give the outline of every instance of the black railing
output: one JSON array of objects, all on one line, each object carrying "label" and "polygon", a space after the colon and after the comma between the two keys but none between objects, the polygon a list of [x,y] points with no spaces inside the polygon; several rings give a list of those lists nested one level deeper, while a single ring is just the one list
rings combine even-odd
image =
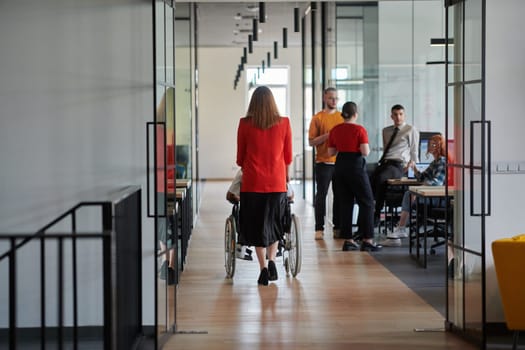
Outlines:
[{"label": "black railing", "polygon": [[[8,328],[0,328],[0,348],[16,349],[25,347],[45,349],[51,347],[59,349],[68,348],[79,349],[85,341],[101,349],[130,349],[142,337],[141,246],[141,192],[139,188],[128,188],[105,201],[80,203],[55,219],[34,234],[0,234],[0,280],[9,281],[6,288],[0,286],[0,302],[8,306]],[[39,280],[40,287],[27,294],[28,280]],[[79,220],[90,229],[78,230]],[[3,263],[7,264],[7,279],[4,275]],[[27,307],[23,314],[19,311],[21,305]],[[3,290],[7,290],[7,298],[2,297]],[[66,233],[49,232],[59,230]],[[38,264],[40,268],[30,269]],[[31,310],[33,304],[39,306]],[[32,300],[28,295],[35,296]]]}]

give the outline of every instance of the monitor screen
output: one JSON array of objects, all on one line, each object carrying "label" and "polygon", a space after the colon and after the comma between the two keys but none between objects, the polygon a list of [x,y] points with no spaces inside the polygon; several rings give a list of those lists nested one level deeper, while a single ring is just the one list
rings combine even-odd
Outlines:
[{"label": "monitor screen", "polygon": [[[429,165],[429,163],[416,163],[416,167],[419,173],[423,172]],[[416,178],[415,177],[414,171],[411,167],[410,169],[409,167],[407,177],[410,179]]]},{"label": "monitor screen", "polygon": [[429,139],[425,139],[420,141],[419,158],[420,162],[427,163],[429,163],[433,160],[433,156],[432,155],[428,153],[428,145]]}]

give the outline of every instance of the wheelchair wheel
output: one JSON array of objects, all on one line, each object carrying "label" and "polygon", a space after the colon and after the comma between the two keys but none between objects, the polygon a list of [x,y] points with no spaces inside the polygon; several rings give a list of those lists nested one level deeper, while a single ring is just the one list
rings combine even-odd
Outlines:
[{"label": "wheelchair wheel", "polygon": [[229,216],[226,220],[225,227],[225,262],[226,278],[233,278],[235,271],[235,264],[236,256],[235,258],[236,240],[236,225],[235,220],[233,216]]},{"label": "wheelchair wheel", "polygon": [[286,258],[284,262],[286,271],[290,271],[295,278],[301,270],[302,252],[301,231],[298,218],[293,214],[291,214],[291,219],[290,232],[286,233],[286,249],[288,253]]}]

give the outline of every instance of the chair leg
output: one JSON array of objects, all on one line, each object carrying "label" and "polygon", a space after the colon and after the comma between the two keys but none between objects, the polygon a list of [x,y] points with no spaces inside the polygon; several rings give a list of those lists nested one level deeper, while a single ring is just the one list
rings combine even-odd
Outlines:
[{"label": "chair leg", "polygon": [[515,350],[517,349],[517,345],[519,338],[519,331],[517,330],[516,329],[513,333],[513,345],[512,349]]}]

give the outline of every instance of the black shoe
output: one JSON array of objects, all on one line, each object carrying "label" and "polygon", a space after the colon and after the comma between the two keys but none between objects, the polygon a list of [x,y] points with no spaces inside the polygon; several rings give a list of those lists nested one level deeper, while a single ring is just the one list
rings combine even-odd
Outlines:
[{"label": "black shoe", "polygon": [[258,284],[267,286],[269,283],[269,275],[268,270],[267,268],[263,268],[260,273],[258,280]]},{"label": "black shoe", "polygon": [[378,244],[368,243],[370,242],[363,241],[361,244],[360,250],[362,251],[366,251],[373,252],[378,251],[382,249],[382,246]]},{"label": "black shoe", "polygon": [[350,251],[357,250],[359,249],[359,245],[354,241],[346,240],[345,241],[342,248],[343,251]]},{"label": "black shoe", "polygon": [[275,263],[273,262],[275,261],[270,260],[268,263],[268,280],[270,281],[274,281],[278,279],[278,275]]}]

